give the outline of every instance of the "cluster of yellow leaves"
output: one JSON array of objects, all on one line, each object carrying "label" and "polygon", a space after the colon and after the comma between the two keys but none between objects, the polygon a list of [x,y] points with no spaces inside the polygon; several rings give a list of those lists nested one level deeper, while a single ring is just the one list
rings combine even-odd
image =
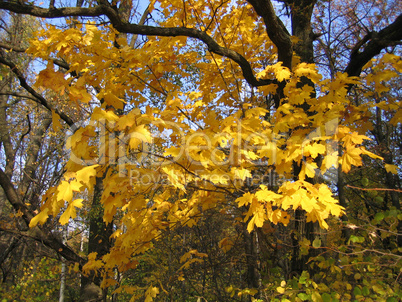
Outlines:
[{"label": "cluster of yellow leaves", "polygon": [[[182,270],[186,268],[189,268],[192,263],[199,262],[203,262],[203,258],[207,257],[208,255],[204,253],[201,253],[194,249],[195,250],[191,250],[183,255],[180,259],[180,263],[183,263],[179,270]],[[197,258],[194,257],[199,257]],[[181,281],[183,280],[178,280]]]},{"label": "cluster of yellow leaves", "polygon": [[77,214],[76,212],[76,208],[82,208],[84,199],[79,198],[73,199],[74,196],[85,190],[92,191],[95,183],[95,178],[99,165],[94,165],[92,166],[84,167],[80,170],[76,172],[70,172],[65,174],[65,180],[62,180],[57,187],[52,188],[42,197],[43,204],[41,208],[41,212],[32,219],[30,223],[30,227],[34,227],[39,223],[44,224],[49,216],[50,215],[57,216],[65,205],[67,202],[67,206],[64,212],[59,219],[60,223],[64,225],[68,222],[70,218],[75,218]]},{"label": "cluster of yellow leaves", "polygon": [[372,86],[374,89],[365,93],[365,97],[378,99],[383,95],[386,94],[386,97],[384,100],[370,104],[370,107],[376,107],[391,115],[392,117],[389,123],[395,126],[402,121],[402,105],[400,99],[392,94],[387,94],[391,89],[392,85],[399,85],[398,81],[394,81],[402,71],[402,61],[400,56],[388,53],[386,53],[379,60],[373,59],[364,67],[371,71],[365,76],[364,81],[367,86]]},{"label": "cluster of yellow leaves", "polygon": [[97,275],[98,274],[98,270],[102,267],[103,264],[101,260],[97,260],[97,253],[96,252],[90,253],[87,258],[88,261],[87,262],[84,266],[82,270],[83,273],[87,275],[91,272],[89,271],[95,271]]},{"label": "cluster of yellow leaves", "polygon": [[329,228],[325,220],[331,214],[335,216],[340,216],[344,210],[333,197],[331,191],[326,185],[320,184],[313,185],[305,181],[300,180],[295,182],[285,182],[279,189],[278,194],[269,190],[263,184],[256,193],[246,193],[241,197],[236,200],[239,206],[250,206],[244,221],[249,221],[247,229],[250,233],[256,227],[262,227],[265,221],[269,220],[275,224],[279,222],[285,225],[289,224],[289,215],[287,210],[291,208],[294,210],[301,208],[306,212],[307,217],[307,221],[318,221],[322,228]]}]

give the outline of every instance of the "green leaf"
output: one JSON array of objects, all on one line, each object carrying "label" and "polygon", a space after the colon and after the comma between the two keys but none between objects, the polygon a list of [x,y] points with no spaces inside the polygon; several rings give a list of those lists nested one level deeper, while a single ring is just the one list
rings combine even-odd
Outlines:
[{"label": "green leaf", "polygon": [[321,240],[317,237],[316,237],[312,244],[314,248],[319,248],[321,245]]},{"label": "green leaf", "polygon": [[370,293],[370,291],[368,287],[366,285],[364,288],[363,286],[362,292],[363,296],[368,296]]},{"label": "green leaf", "polygon": [[349,239],[349,244],[350,242],[355,243],[363,243],[365,239],[364,237],[359,236],[351,235]]},{"label": "green leaf", "polygon": [[332,301],[332,297],[327,293],[323,293],[321,297],[322,297],[323,302],[330,302]]},{"label": "green leaf", "polygon": [[385,214],[382,212],[378,212],[380,213],[376,213],[374,217],[377,221],[380,221],[384,219],[385,218]]},{"label": "green leaf", "polygon": [[362,295],[361,289],[360,288],[356,286],[353,291],[353,292],[355,296],[360,295]]},{"label": "green leaf", "polygon": [[362,178],[361,180],[361,184],[366,187],[369,183],[369,180],[366,178]]},{"label": "green leaf", "polygon": [[309,276],[308,272],[304,271],[303,271],[299,279],[299,283],[302,284],[306,284],[306,282],[309,277]]},{"label": "green leaf", "polygon": [[310,297],[310,295],[308,295],[305,293],[300,293],[296,296],[299,298],[303,301],[305,301],[309,299]]},{"label": "green leaf", "polygon": [[376,196],[374,200],[376,203],[382,203],[384,201],[383,197],[379,196]]}]

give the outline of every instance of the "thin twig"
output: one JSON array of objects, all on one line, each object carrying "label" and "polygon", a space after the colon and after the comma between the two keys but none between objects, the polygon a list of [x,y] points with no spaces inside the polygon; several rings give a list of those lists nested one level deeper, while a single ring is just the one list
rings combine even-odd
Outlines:
[{"label": "thin twig", "polygon": [[400,193],[402,193],[402,190],[398,189],[379,188],[362,188],[349,185],[347,185],[345,186],[353,189],[355,189],[367,191],[392,191]]}]

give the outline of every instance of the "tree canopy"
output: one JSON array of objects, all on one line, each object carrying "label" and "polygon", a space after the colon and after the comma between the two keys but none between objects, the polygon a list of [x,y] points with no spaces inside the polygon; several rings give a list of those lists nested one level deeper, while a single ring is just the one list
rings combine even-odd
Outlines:
[{"label": "tree canopy", "polygon": [[[14,218],[4,220],[1,230],[17,244],[21,238],[29,237],[70,264],[70,273],[81,276],[80,301],[95,299],[117,301],[371,301],[396,301],[402,297],[400,275],[402,244],[402,214],[400,210],[402,119],[400,92],[401,75],[402,7],[398,1],[354,0],[345,5],[338,1],[283,0],[215,1],[151,1],[143,13],[134,1],[78,1],[74,5],[52,0],[47,4],[22,1],[0,1],[3,23],[0,47],[2,78],[0,116],[1,157],[0,178],[2,205]],[[67,239],[59,231],[60,226],[68,226]],[[10,257],[8,251],[1,259],[3,264]],[[50,265],[48,260],[42,260],[40,267]]]}]

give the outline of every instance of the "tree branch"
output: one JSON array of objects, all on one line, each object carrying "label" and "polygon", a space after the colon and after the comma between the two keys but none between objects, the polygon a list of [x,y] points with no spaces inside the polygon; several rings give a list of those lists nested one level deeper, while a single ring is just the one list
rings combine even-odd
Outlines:
[{"label": "tree branch", "polygon": [[0,95],[14,96],[15,97],[28,99],[32,100],[36,102],[38,102],[38,100],[34,97],[30,95],[26,94],[19,93],[13,92],[0,92]]},{"label": "tree branch", "polygon": [[100,5],[93,7],[86,8],[80,7],[68,7],[58,8],[52,7],[48,8],[48,9],[29,4],[26,4],[21,1],[8,1],[0,0],[0,9],[4,9],[15,13],[24,14],[45,18],[63,18],[69,16],[73,16],[94,17],[104,15],[103,10],[105,5]]},{"label": "tree branch", "polygon": [[[106,0],[100,0],[97,6],[88,8],[82,7],[48,8],[48,9],[18,2],[11,2],[0,0],[0,9],[4,9],[15,13],[26,14],[38,17],[47,18],[59,18],[75,16],[84,16],[88,17],[107,16],[116,30],[122,33],[129,33],[139,35],[173,37],[178,36],[184,36],[197,39],[203,42],[208,46],[208,50],[221,56],[226,57],[234,61],[241,67],[244,78],[251,86],[256,87],[271,84],[273,80],[259,80],[255,77],[250,64],[244,57],[235,51],[221,46],[210,36],[205,32],[193,28],[179,27],[159,27],[144,25],[132,24],[123,21],[116,10],[112,8]],[[278,49],[284,49],[287,44],[287,52],[291,51],[291,46],[290,37],[288,37],[289,42],[283,45],[279,43],[277,45]],[[281,33],[283,34],[285,29],[282,23]],[[289,61],[289,58],[282,58],[281,54],[281,60]],[[275,18],[276,24],[279,19]],[[276,31],[276,28],[271,31],[272,32]]]},{"label": "tree branch", "polygon": [[38,93],[29,85],[28,84],[23,74],[22,73],[15,64],[7,59],[3,50],[1,48],[0,50],[0,63],[5,65],[9,67],[19,80],[22,87],[38,100],[41,105],[42,105],[50,111],[53,110],[70,126],[74,125],[74,121],[64,113],[52,107],[43,96]]},{"label": "tree branch", "polygon": [[4,43],[0,43],[0,48],[5,48],[3,49],[11,50],[15,52],[25,52],[26,50],[25,48],[17,47],[15,47],[11,45]]},{"label": "tree branch", "polygon": [[[139,25],[144,25],[149,13],[149,4],[141,17],[140,22],[139,20]],[[131,39],[130,44],[130,46],[131,48],[135,48],[135,45],[137,41],[138,35],[139,34],[134,34]]]},{"label": "tree branch", "polygon": [[278,60],[283,62],[283,66],[285,66],[291,69],[293,48],[292,43],[290,38],[291,36],[282,22],[276,14],[272,4],[270,0],[247,0],[252,5],[259,16],[263,18],[268,36],[277,48],[278,52]]},{"label": "tree branch", "polygon": [[[42,228],[38,227],[31,229],[32,237],[49,247],[69,261],[77,262],[81,265],[85,264],[85,260],[77,254],[69,247],[65,245],[61,242],[48,231],[46,233]],[[16,190],[10,180],[0,167],[0,185],[3,189],[8,200],[16,212],[20,211],[23,214],[22,217],[26,224],[29,225],[29,223],[34,216],[34,215],[21,200]]]},{"label": "tree branch", "polygon": [[[349,63],[345,70],[346,74],[347,72],[349,76],[359,76],[361,72],[364,65],[370,61],[373,57],[377,55],[385,48],[389,46],[394,46],[395,44],[399,44],[402,39],[402,13],[395,21],[377,33],[373,32],[365,36],[352,50]],[[365,44],[364,50],[360,52],[359,50]]]}]

